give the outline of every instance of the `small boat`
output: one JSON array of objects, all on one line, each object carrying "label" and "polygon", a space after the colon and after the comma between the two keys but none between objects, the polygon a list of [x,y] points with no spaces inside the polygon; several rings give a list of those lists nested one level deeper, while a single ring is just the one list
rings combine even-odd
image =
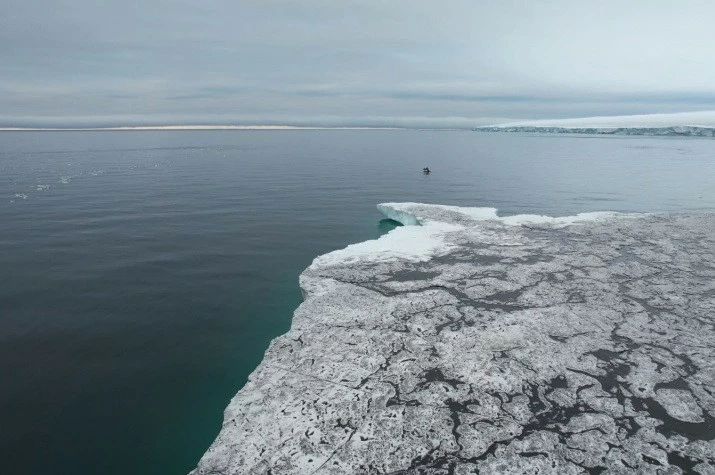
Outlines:
[{"label": "small boat", "polygon": [[424,167],[423,169],[423,173],[426,174],[427,174],[431,173],[430,169],[428,168],[430,167]]}]

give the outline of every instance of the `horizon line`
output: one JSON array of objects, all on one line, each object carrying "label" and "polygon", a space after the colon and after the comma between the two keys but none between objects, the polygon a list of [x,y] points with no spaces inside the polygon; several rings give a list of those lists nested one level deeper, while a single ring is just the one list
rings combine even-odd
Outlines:
[{"label": "horizon line", "polygon": [[396,126],[304,126],[282,125],[150,125],[148,126],[119,126],[97,127],[0,127],[0,132],[45,131],[166,131],[199,130],[377,130],[468,130],[472,127],[418,127]]}]

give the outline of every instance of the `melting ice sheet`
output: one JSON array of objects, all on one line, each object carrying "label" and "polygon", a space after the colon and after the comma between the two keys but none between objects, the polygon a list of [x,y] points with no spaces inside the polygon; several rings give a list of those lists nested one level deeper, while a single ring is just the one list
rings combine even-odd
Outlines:
[{"label": "melting ice sheet", "polygon": [[498,217],[496,210],[392,202],[378,207],[388,217],[406,224],[377,239],[318,257],[300,278],[306,301],[296,310],[290,332],[272,341],[264,359],[226,409],[222,430],[195,470],[194,474],[473,473],[576,473],[609,471],[613,473],[712,473],[715,466],[715,268],[715,215],[634,215],[595,213],[560,219],[540,216]]}]

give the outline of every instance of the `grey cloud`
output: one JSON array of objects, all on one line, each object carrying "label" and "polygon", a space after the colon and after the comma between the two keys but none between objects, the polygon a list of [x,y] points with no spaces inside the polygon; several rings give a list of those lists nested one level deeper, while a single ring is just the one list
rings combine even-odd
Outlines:
[{"label": "grey cloud", "polygon": [[173,1],[5,0],[0,21],[0,125],[53,123],[152,124],[163,121],[170,123],[296,123],[386,124],[432,121],[438,125],[509,119],[683,111],[715,107],[715,66],[707,51],[715,36],[709,21],[715,17],[715,3],[690,1],[575,2],[566,0],[481,2],[469,1],[341,1],[315,0]]}]

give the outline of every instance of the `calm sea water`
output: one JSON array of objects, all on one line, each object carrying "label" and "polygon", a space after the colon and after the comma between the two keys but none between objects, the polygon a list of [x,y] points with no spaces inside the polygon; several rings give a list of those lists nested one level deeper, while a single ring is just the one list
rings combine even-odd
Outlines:
[{"label": "calm sea water", "polygon": [[[549,136],[422,131],[186,131],[178,132],[50,132],[0,133],[0,453],[5,474],[182,474],[191,469],[219,431],[224,407],[257,365],[270,339],[288,330],[293,309],[301,302],[297,276],[316,255],[356,242],[377,237],[391,228],[376,212],[375,204],[382,201],[415,201],[499,208],[502,214],[531,213],[562,215],[595,210],[646,211],[715,211],[715,141],[707,139]],[[425,165],[434,171],[427,177],[420,172]]]}]

